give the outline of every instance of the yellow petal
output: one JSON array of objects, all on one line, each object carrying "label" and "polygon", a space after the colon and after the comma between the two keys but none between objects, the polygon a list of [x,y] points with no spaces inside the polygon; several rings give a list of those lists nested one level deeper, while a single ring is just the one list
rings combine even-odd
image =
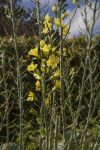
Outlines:
[{"label": "yellow petal", "polygon": [[55,4],[52,8],[52,9],[55,13],[57,10],[57,6]]},{"label": "yellow petal", "polygon": [[45,18],[45,19],[47,22],[51,20],[49,14],[47,14]]},{"label": "yellow petal", "polygon": [[36,83],[36,87],[40,87],[40,81],[37,81]]},{"label": "yellow petal", "polygon": [[37,67],[37,64],[34,65],[33,62],[27,67],[27,69],[30,73],[30,71],[34,71]]},{"label": "yellow petal", "polygon": [[33,76],[37,79],[39,79],[37,80],[41,79],[41,77],[38,73],[34,73]]},{"label": "yellow petal", "polygon": [[55,77],[59,77],[61,74],[61,70],[59,69],[57,69],[54,75]]},{"label": "yellow petal", "polygon": [[30,93],[28,95],[27,101],[33,101],[34,99],[34,93],[30,91]]},{"label": "yellow petal", "polygon": [[36,49],[32,49],[27,53],[30,55],[37,56],[35,57],[40,57],[38,54],[38,47],[34,48]]},{"label": "yellow petal", "polygon": [[56,88],[61,88],[60,82],[57,80],[56,81]]},{"label": "yellow petal", "polygon": [[52,68],[53,69],[56,67],[60,60],[61,59],[53,54],[51,56],[50,54],[48,61],[47,62],[47,66]]},{"label": "yellow petal", "polygon": [[43,47],[45,45],[45,41],[43,40],[41,40],[40,45],[41,46]]}]

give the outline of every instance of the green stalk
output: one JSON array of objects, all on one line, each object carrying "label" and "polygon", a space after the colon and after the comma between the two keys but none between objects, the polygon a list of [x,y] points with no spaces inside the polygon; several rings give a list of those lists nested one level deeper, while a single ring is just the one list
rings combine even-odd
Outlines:
[{"label": "green stalk", "polygon": [[53,115],[52,117],[53,111],[53,107],[51,111],[51,115],[50,128],[50,148],[48,149],[52,150],[52,138],[53,126]]},{"label": "green stalk", "polygon": [[[43,109],[42,113],[44,110],[44,114],[41,114],[41,117],[45,117],[44,118],[45,128],[44,126],[46,137],[46,141],[44,146],[46,150],[48,150],[48,133],[47,118],[47,112],[45,104],[46,96],[46,81],[45,77],[46,71],[46,65],[45,66],[45,70],[42,74],[42,90],[43,104],[41,107],[43,107],[40,109]],[[41,1],[37,0],[37,19],[39,31],[39,39],[41,42],[41,31],[40,16],[40,2]],[[41,142],[41,137],[40,140]],[[44,63],[46,64],[46,62]],[[42,58],[42,55],[41,56]]]},{"label": "green stalk", "polygon": [[7,149],[8,150],[9,150],[9,108],[8,95],[7,88],[7,84],[6,79],[7,81],[6,77],[5,64],[5,51],[3,51],[3,70],[4,80],[5,92],[6,106],[6,112],[5,110],[6,114],[6,135],[7,133],[6,137]]},{"label": "green stalk", "polygon": [[[42,125],[41,128],[44,128],[46,136],[46,142],[44,142],[44,148],[46,149],[48,146],[48,137],[47,133],[48,135],[47,128],[47,116],[45,103],[46,95],[46,84],[45,77],[46,67],[45,70],[42,75],[42,92],[43,104],[41,106],[41,112],[39,112],[43,114],[41,114],[41,118],[45,118],[44,119],[44,123],[45,123],[44,127]],[[37,20],[39,32],[39,39],[41,42],[41,30],[40,15],[40,2],[41,1],[37,0]],[[42,147],[42,139],[40,135],[40,147]],[[40,46],[39,44],[39,48],[40,50]],[[41,56],[42,58],[42,54],[41,52]],[[40,120],[43,121],[42,119]],[[42,122],[41,124],[43,124]]]},{"label": "green stalk", "polygon": [[[45,72],[43,72],[42,83],[42,88],[43,102],[44,115],[44,119],[45,127],[44,125],[45,135],[46,141],[45,146],[46,150],[48,150],[48,145],[49,147],[48,142],[48,131],[47,118],[47,111],[45,102],[46,98],[46,85],[45,76]],[[46,68],[45,67],[45,69],[46,69]]]},{"label": "green stalk", "polygon": [[[46,138],[46,150],[50,149],[49,148],[49,143],[48,134],[48,130],[47,117],[47,110],[45,102],[44,104],[44,112],[45,120],[45,124]],[[45,83],[44,88],[45,94],[44,92],[45,97],[44,101],[46,98],[46,77],[45,79],[46,71],[46,66],[47,68],[46,63],[46,59],[45,62],[45,68],[44,77]]]},{"label": "green stalk", "polygon": [[[85,61],[85,65],[82,79],[82,85],[80,90],[80,94],[79,103],[78,110],[80,110],[83,98],[84,92],[84,86],[86,74],[86,72],[88,61],[88,49],[87,52]],[[84,2],[85,7],[84,11],[85,15],[85,24],[87,28],[87,17],[86,4],[86,0]],[[86,37],[88,42],[88,31],[86,27],[86,34],[87,36]]]},{"label": "green stalk", "polygon": [[41,38],[41,33],[40,20],[40,2],[41,1],[37,0],[37,19],[39,31],[39,38],[41,41],[40,36]]},{"label": "green stalk", "polygon": [[[94,11],[93,18],[93,22],[91,30],[89,42],[88,49],[89,53],[88,54],[89,64],[90,78],[90,83],[91,89],[90,90],[91,94],[90,101],[89,110],[87,120],[87,122],[82,136],[81,139],[80,143],[82,143],[83,140],[85,140],[85,134],[88,128],[89,122],[91,118],[92,105],[93,101],[93,75],[91,63],[90,56],[91,50],[90,50],[92,42],[93,32],[94,27],[95,23],[96,13],[97,4],[98,0],[95,1]],[[86,27],[87,29],[87,26]]]},{"label": "green stalk", "polygon": [[61,3],[59,8],[60,14],[60,50],[61,54],[60,59],[60,68],[61,72],[60,81],[61,87],[60,91],[61,103],[61,107],[62,111],[61,109],[62,113],[62,117],[63,129],[63,140],[66,141],[66,135],[65,122],[65,114],[64,101],[64,87],[63,74],[63,50],[62,46],[63,42],[62,44],[63,37],[62,39],[63,35],[62,33],[63,29],[61,23]]},{"label": "green stalk", "polygon": [[[71,113],[71,116],[72,116],[72,122],[74,123],[76,119],[75,115],[74,115],[73,109],[72,109],[72,102],[71,102],[71,98],[69,97],[69,94],[70,94],[70,85],[68,85],[68,79],[66,80],[66,78],[65,78],[65,84],[66,84],[67,94],[68,95],[68,100],[69,100],[69,109]],[[76,143],[76,150],[79,148],[77,148],[77,137],[76,137],[76,124],[75,127],[72,129],[71,136],[70,136],[70,142],[68,143],[67,150],[69,150],[72,138],[72,140],[73,137],[74,136],[74,139],[75,139],[75,143]],[[74,135],[72,136],[72,135]]]},{"label": "green stalk", "polygon": [[16,53],[17,65],[17,84],[18,96],[20,111],[20,125],[19,129],[20,127],[19,140],[19,150],[23,150],[23,103],[22,88],[22,80],[21,76],[20,63],[19,59],[18,46],[17,39],[16,30],[14,16],[13,4],[13,0],[10,0],[11,10],[12,20],[13,28],[14,42],[15,49]]},{"label": "green stalk", "polygon": [[[37,0],[37,20],[39,32],[39,39],[41,42],[40,31],[40,4],[39,0]],[[41,116],[41,126],[43,123],[42,124],[43,119],[42,121],[43,115],[43,105],[42,103],[40,112]],[[40,147],[42,147],[42,139],[40,134],[39,144],[40,142]],[[40,50],[40,46],[39,44],[39,48]],[[43,128],[43,126],[40,127]]]},{"label": "green stalk", "polygon": [[[50,148],[48,149],[52,150],[52,141],[53,135],[52,137],[53,133],[53,116],[55,119],[56,115],[55,104],[55,90],[53,93],[53,102],[51,110],[51,114],[50,118],[51,116],[50,120],[51,118],[50,125]],[[51,33],[50,31],[50,35],[51,45],[51,50],[53,47],[53,38]],[[54,71],[55,73],[55,68]],[[55,85],[55,80],[54,83]]]},{"label": "green stalk", "polygon": [[58,117],[56,117],[55,128],[55,141],[54,146],[54,150],[57,150],[57,146],[58,134]]}]

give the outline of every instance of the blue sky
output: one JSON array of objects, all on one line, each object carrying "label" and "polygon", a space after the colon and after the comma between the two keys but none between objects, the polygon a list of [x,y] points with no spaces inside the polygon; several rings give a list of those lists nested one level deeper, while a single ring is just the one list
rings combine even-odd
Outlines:
[{"label": "blue sky", "polygon": [[[71,32],[70,36],[68,37],[73,37],[74,35],[77,36],[79,35],[80,28],[83,30],[85,30],[85,26],[83,20],[82,21],[81,11],[83,10],[79,9],[78,8],[76,15],[75,15],[73,20],[72,23],[70,32]],[[66,24],[67,24],[73,14],[75,10],[76,4],[73,4],[73,0],[67,0],[68,6],[65,8],[67,8],[66,11],[67,12],[70,14],[68,18],[63,22]],[[33,1],[32,3],[31,0],[22,0],[24,8],[27,10],[29,8],[31,8],[32,9],[34,5]],[[49,12],[50,16],[53,16],[54,14],[52,10],[52,6],[57,3],[57,0],[49,0]],[[97,22],[98,23],[96,23],[94,31],[100,30],[100,15]],[[88,18],[90,21],[89,22],[90,27],[92,23],[92,20],[89,19],[91,19],[93,13],[91,12],[93,11],[89,11]],[[48,0],[40,0],[41,6],[41,7],[45,5],[46,3],[47,5]],[[79,3],[80,4],[83,9],[84,7],[83,2],[81,2],[84,0],[80,0],[82,1]],[[98,3],[98,7],[100,7],[100,0],[97,1],[99,1]],[[94,1],[96,0],[91,0]],[[93,4],[94,6],[94,3]]]}]

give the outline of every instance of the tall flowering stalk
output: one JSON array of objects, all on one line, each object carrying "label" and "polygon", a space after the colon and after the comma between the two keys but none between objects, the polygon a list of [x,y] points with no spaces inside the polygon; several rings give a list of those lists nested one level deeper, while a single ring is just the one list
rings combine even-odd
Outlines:
[{"label": "tall flowering stalk", "polygon": [[60,16],[59,14],[60,24],[60,50],[61,54],[60,59],[60,68],[61,72],[60,81],[61,87],[60,91],[61,105],[62,117],[63,131],[63,139],[65,142],[66,138],[66,128],[65,124],[66,124],[65,118],[65,114],[64,101],[64,81],[63,66],[63,62],[64,64],[63,57],[63,42],[62,44],[63,38],[63,33],[62,20],[62,16],[61,18],[62,12],[62,6],[60,1],[59,6],[59,12]]},{"label": "tall flowering stalk", "polygon": [[19,57],[18,46],[17,39],[16,30],[16,26],[14,18],[13,2],[13,0],[10,0],[11,11],[11,15],[12,19],[11,17],[12,21],[13,29],[14,43],[16,53],[17,67],[17,85],[18,97],[20,112],[20,118],[19,133],[19,150],[23,150],[23,101],[22,86],[22,82],[21,73],[21,69]]},{"label": "tall flowering stalk", "polygon": [[[64,98],[64,80],[63,69],[64,71],[63,62],[63,57],[66,53],[66,48],[63,47],[63,40],[64,42],[63,36],[66,38],[69,29],[68,28],[61,20],[65,19],[69,14],[64,11],[63,12],[63,19],[62,19],[61,14],[62,16],[62,5],[64,9],[67,5],[63,6],[64,1],[63,3],[58,4],[59,11],[58,12],[57,7],[55,4],[52,9],[54,12],[56,18],[50,18],[49,14],[46,14],[45,18],[43,22],[43,25],[42,24],[40,20],[39,12],[40,4],[38,0],[37,3],[37,9],[38,15],[37,13],[38,18],[37,23],[38,21],[39,32],[41,32],[41,33],[41,37],[39,33],[39,43],[36,43],[35,48],[30,50],[28,54],[31,55],[37,59],[37,63],[38,61],[41,63],[41,67],[37,66],[39,65],[32,62],[28,67],[28,71],[32,73],[35,78],[40,81],[41,84],[40,89],[42,96],[41,108],[40,113],[41,113],[40,117],[40,122],[39,122],[41,130],[40,139],[40,148],[42,142],[42,147],[47,150],[52,148],[54,145],[54,149],[57,150],[58,146],[58,139],[59,141],[58,135],[62,134],[60,133],[60,127],[63,132],[63,137],[62,141],[66,142],[66,135],[65,118],[66,120],[65,114],[65,110],[64,103],[65,105]],[[56,24],[57,28],[58,29],[54,31],[53,27],[54,23]],[[60,122],[58,124],[58,118],[62,118]],[[57,37],[61,37],[58,41]],[[60,114],[59,108],[61,108],[61,112]],[[43,137],[46,139],[42,140],[42,138]],[[55,142],[53,143],[53,138]],[[48,123],[51,121],[51,124]],[[41,24],[43,27],[41,28]],[[57,99],[57,95],[59,95],[58,97]],[[30,99],[31,102],[31,100],[29,97],[28,100]],[[41,29],[43,28],[42,32]]]},{"label": "tall flowering stalk", "polygon": [[[30,50],[29,53],[29,55],[33,55],[31,56],[36,57],[39,62],[41,62],[41,66],[40,68],[37,64],[31,63],[28,67],[28,71],[34,72],[33,73],[34,77],[37,79],[38,76],[38,81],[36,83],[40,80],[41,84],[41,88],[40,89],[42,95],[41,112],[42,113],[41,116],[41,133],[42,131],[45,132],[40,134],[45,137],[45,139],[42,145],[42,146],[44,149],[48,149],[52,147],[52,135],[49,138],[49,132],[51,132],[51,134],[53,134],[52,126],[50,127],[48,126],[50,126],[49,122],[51,118],[53,124],[52,116],[49,116],[51,115],[54,115],[54,110],[51,105],[52,99],[50,89],[46,85],[49,80],[50,80],[50,76],[53,72],[51,71],[56,68],[58,63],[59,63],[59,57],[52,53],[52,49],[55,50],[55,48],[51,46],[53,44],[51,44],[52,42],[47,40],[46,38],[43,40],[41,40],[39,45],[41,45],[36,49],[39,51],[34,51],[36,48],[34,50]],[[52,25],[51,23],[51,19],[49,15],[50,14],[47,14],[43,23],[44,25],[43,31],[41,32],[45,35],[46,33],[46,36],[49,31],[51,32]],[[56,80],[56,84],[52,90],[53,91],[57,89],[55,88],[59,88],[60,84],[58,81],[59,80]],[[36,84],[37,87],[40,86],[39,84]],[[51,141],[50,144],[49,146],[49,141]],[[53,106],[55,105],[53,101]],[[52,113],[50,115],[49,115],[49,113]],[[58,71],[57,75],[59,73]],[[37,72],[37,76],[36,74]],[[39,77],[40,75],[40,79]],[[50,108],[51,106],[51,110]],[[39,88],[38,89],[39,91]],[[29,101],[29,98],[28,99]],[[56,121],[56,118],[55,119]],[[41,142],[40,143],[41,145]]]},{"label": "tall flowering stalk", "polygon": [[[34,49],[31,49],[28,54],[32,56],[34,58],[32,62],[28,67],[28,71],[32,73],[35,78],[37,79],[36,84],[36,95],[32,92],[29,93],[28,101],[32,101],[36,99],[37,92],[39,92],[42,99],[40,113],[40,118],[36,118],[40,126],[40,150],[42,146],[42,148],[48,150],[48,149],[52,149],[52,147],[56,150],[57,150],[59,143],[59,138],[62,142],[62,144],[63,148],[69,150],[73,144],[73,142],[76,149],[77,149],[79,148],[78,144],[77,129],[76,131],[77,126],[77,122],[79,118],[80,114],[79,113],[81,110],[82,101],[84,97],[84,91],[85,87],[84,82],[86,82],[86,73],[88,66],[87,67],[89,60],[88,53],[86,53],[85,63],[85,67],[83,69],[83,76],[81,85],[79,87],[74,85],[74,79],[77,75],[81,67],[75,72],[75,67],[71,68],[70,66],[71,62],[75,55],[71,54],[68,57],[69,51],[66,50],[65,45],[66,38],[69,33],[69,29],[71,24],[72,17],[69,23],[69,26],[63,23],[64,19],[67,18],[68,14],[63,8],[67,6],[63,4],[66,2],[65,1],[61,2],[62,1],[58,1],[58,7],[55,5],[53,8],[56,17],[55,19],[51,19],[49,15],[50,14],[46,14],[45,18],[43,21],[43,25],[40,20],[40,16],[39,11],[41,5],[40,4],[38,0],[37,3],[38,21],[39,31],[39,42],[37,42],[35,46],[34,44]],[[77,87],[79,94],[76,99],[80,98],[79,99],[78,103],[80,104],[75,107],[73,104],[72,95],[75,91],[72,89],[76,90],[76,86]],[[57,30],[54,30],[53,25],[55,23],[57,27]],[[67,117],[67,109],[71,115]],[[81,136],[82,142],[84,141],[84,134],[82,138]],[[89,70],[91,68],[90,61],[89,66]],[[58,123],[58,118],[61,118],[59,122]],[[71,125],[68,125],[70,121],[71,121]],[[70,133],[66,131],[67,128]],[[43,28],[43,30],[42,31],[41,24]],[[92,83],[90,87],[93,87]],[[74,13],[73,17],[76,14]],[[39,66],[41,63],[41,67]],[[67,120],[69,121],[67,124]],[[51,124],[49,123],[51,120]],[[68,77],[65,76],[68,75]],[[58,137],[61,136],[61,138]],[[36,60],[38,61],[33,61]],[[59,81],[60,78],[60,83]],[[68,138],[68,143],[67,141]]]}]

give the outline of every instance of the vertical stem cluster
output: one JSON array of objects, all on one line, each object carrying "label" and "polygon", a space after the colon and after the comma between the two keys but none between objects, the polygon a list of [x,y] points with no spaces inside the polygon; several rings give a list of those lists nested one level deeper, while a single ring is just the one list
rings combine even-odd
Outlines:
[{"label": "vertical stem cluster", "polygon": [[[40,20],[40,2],[41,1],[37,0],[37,20],[39,33],[39,39],[41,42],[41,28],[40,25],[41,27]],[[42,104],[40,112],[41,116],[41,124],[44,124],[42,123],[43,119],[43,104]],[[40,135],[40,142],[39,140],[40,145],[40,149],[42,146],[42,140]],[[39,50],[40,48],[40,43],[39,45]],[[42,82],[42,87],[43,85],[43,80]],[[45,97],[44,95],[43,97]],[[43,125],[42,126],[43,128]]]},{"label": "vertical stem cluster", "polygon": [[7,133],[6,137],[7,149],[8,150],[9,150],[9,104],[8,97],[7,84],[6,80],[7,80],[6,76],[5,65],[5,51],[3,51],[3,68],[4,80],[5,92],[6,106],[6,111],[5,109],[6,113],[6,135]]},{"label": "vertical stem cluster", "polygon": [[61,54],[60,59],[60,67],[61,73],[60,80],[61,88],[60,92],[61,104],[62,118],[63,128],[63,139],[65,142],[66,136],[65,121],[65,115],[64,100],[64,87],[63,72],[63,49],[62,45],[63,47],[62,39],[63,41],[62,36],[63,38],[62,31],[63,33],[62,23],[61,14],[62,16],[61,7],[61,3],[59,8],[60,16],[60,50]]},{"label": "vertical stem cluster", "polygon": [[[87,19],[86,6],[87,2],[86,4],[86,0],[84,1],[85,7],[85,12],[84,10],[85,15],[85,19],[86,31],[87,35],[86,34],[89,43],[88,44],[87,53],[87,57],[89,65],[90,79],[90,96],[89,109],[87,118],[87,122],[82,136],[81,139],[80,143],[84,142],[83,143],[82,145],[84,146],[85,140],[86,132],[88,128],[91,117],[92,105],[94,100],[93,93],[93,89],[94,91],[93,86],[93,70],[91,62],[91,48],[93,35],[93,31],[95,23],[96,19],[95,21],[96,15],[97,4],[98,0],[95,1],[95,3],[93,11],[93,21],[90,32],[88,30],[88,23],[87,25],[88,20]],[[90,36],[89,38],[88,36],[89,34]]]},{"label": "vertical stem cluster", "polygon": [[45,127],[44,125],[45,132],[46,136],[45,134],[46,138],[45,136],[46,140],[45,145],[46,150],[48,150],[48,131],[47,118],[47,112],[45,103],[46,97],[46,85],[45,74],[45,70],[43,73],[42,84],[43,92],[42,90],[43,96],[43,103],[44,115],[44,119]]},{"label": "vertical stem cluster", "polygon": [[17,65],[17,83],[18,97],[19,104],[20,110],[20,125],[19,129],[20,127],[19,140],[19,150],[22,150],[23,148],[23,103],[22,88],[22,84],[21,73],[21,69],[19,57],[18,47],[17,38],[16,31],[16,27],[14,17],[13,2],[13,0],[10,0],[11,10],[12,20],[13,28],[14,42],[15,49],[16,53]]},{"label": "vertical stem cluster", "polygon": [[[87,4],[87,0],[85,0],[85,4],[84,13],[85,15],[84,22],[86,26],[86,41],[87,47],[82,46],[82,50],[84,49],[85,52],[83,57],[81,52],[78,53],[81,55],[76,54],[76,47],[70,46],[69,50],[72,48],[72,52],[65,49],[67,48],[66,43],[66,38],[69,33],[71,22],[75,14],[77,9],[76,9],[74,14],[69,23],[68,28],[62,21],[67,18],[68,14],[66,13],[64,7],[68,4],[65,4],[65,0],[58,0],[58,6],[55,5],[53,8],[57,18],[55,18],[55,23],[57,26],[57,33],[56,30],[53,34],[53,30],[50,29],[50,24],[52,21],[48,13],[45,18],[43,30],[43,39],[42,41],[41,26],[42,24],[40,20],[40,4],[39,0],[37,0],[37,19],[39,30],[39,39],[41,42],[39,48],[41,55],[41,63],[43,58],[45,61],[44,66],[44,70],[39,68],[41,76],[42,86],[42,95],[41,114],[41,118],[42,125],[41,129],[43,129],[43,135],[41,132],[40,139],[40,148],[44,140],[44,145],[43,149],[48,150],[52,150],[52,146],[56,150],[58,149],[59,139],[60,141],[59,135],[61,135],[62,139],[61,143],[64,149],[64,150],[68,150],[74,146],[78,150],[81,143],[81,148],[84,148],[84,143],[90,119],[90,115],[92,111],[92,106],[94,97],[93,92],[94,92],[93,87],[93,74],[91,56],[91,49],[93,28],[95,20],[95,17],[93,20],[93,25],[90,32],[88,28]],[[83,122],[80,121],[82,116],[85,116],[83,112],[81,115],[82,108],[83,100],[88,99],[87,93],[89,93],[89,106],[89,111],[85,113],[88,115],[86,124],[84,129]],[[77,132],[77,128],[81,131],[81,123],[83,128],[84,133],[81,135],[81,139],[79,139],[80,131]],[[76,61],[75,67],[72,62],[78,57],[79,61],[81,58],[81,63]],[[56,35],[61,38],[57,39],[57,43],[53,41],[53,37],[56,41]],[[58,122],[58,116],[61,117],[60,124],[60,128]],[[47,96],[51,93],[51,102]],[[96,8],[95,6],[94,15],[95,15]],[[49,43],[50,49],[47,47]],[[75,81],[79,78],[79,82]],[[66,121],[68,122],[68,126],[66,125]],[[80,122],[78,127],[77,122]],[[54,63],[58,60],[57,64]],[[78,74],[81,73],[82,77]],[[90,85],[86,82],[89,81]],[[60,64],[58,59],[60,58]],[[54,85],[54,88],[50,87]],[[50,92],[50,88],[53,90]],[[49,121],[52,123],[49,125]],[[67,128],[68,132],[65,132]],[[42,135],[46,139],[43,139]],[[46,46],[42,46],[42,44],[45,45]],[[48,66],[48,71],[46,70]],[[60,78],[60,83],[58,82]],[[67,98],[65,101],[65,96]],[[68,112],[68,117],[66,116]],[[59,51],[59,47],[60,49],[60,54]],[[68,111],[65,109],[68,108]],[[89,90],[88,92],[85,90]],[[60,35],[59,33],[60,30]]]},{"label": "vertical stem cluster", "polygon": [[37,0],[37,19],[39,30],[39,38],[41,41],[40,36],[41,38],[41,33],[40,20],[40,2],[41,1]]},{"label": "vertical stem cluster", "polygon": [[[44,146],[46,150],[48,150],[48,145],[49,147],[48,142],[48,132],[47,117],[47,111],[45,103],[46,97],[46,77],[45,79],[46,73],[46,61],[45,64],[45,69],[42,74],[42,90],[43,104],[41,105],[41,109],[42,111],[41,112],[45,113],[40,115],[42,116],[40,117],[44,118],[44,124],[45,138]],[[40,14],[40,2],[41,1],[37,0],[37,19],[39,31],[39,39],[41,42],[41,29]],[[40,140],[40,145],[41,143],[41,138]],[[41,56],[42,58],[42,53]],[[39,48],[40,50],[40,47]]]},{"label": "vertical stem cluster", "polygon": [[[85,66],[84,66],[83,77],[82,77],[82,85],[81,85],[81,89],[80,90],[79,106],[78,106],[78,111],[81,108],[82,100],[83,100],[83,95],[84,95],[84,82],[85,82],[85,78],[86,78],[87,63],[88,64],[88,50],[86,54],[86,59],[85,59]],[[85,4],[84,13],[85,13],[85,25],[86,25],[86,27],[87,27],[87,10],[86,10],[86,0],[84,1],[84,4]],[[86,38],[88,42],[88,31],[86,30]],[[87,28],[86,28],[87,29]]]}]

